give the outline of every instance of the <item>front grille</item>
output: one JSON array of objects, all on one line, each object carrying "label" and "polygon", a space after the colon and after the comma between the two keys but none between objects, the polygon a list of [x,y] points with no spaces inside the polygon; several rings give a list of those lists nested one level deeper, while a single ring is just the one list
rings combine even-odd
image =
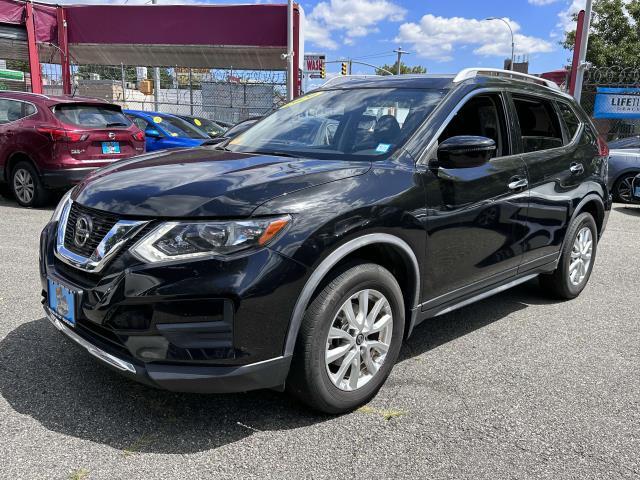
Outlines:
[{"label": "front grille", "polygon": [[[82,206],[74,202],[71,207],[68,217],[65,233],[64,244],[66,248],[73,252],[86,258],[90,258],[93,253],[102,240],[119,219],[115,216],[111,214],[97,210]],[[74,241],[77,218],[82,214],[86,215],[91,219],[93,227],[89,238],[83,247],[78,247]]]}]

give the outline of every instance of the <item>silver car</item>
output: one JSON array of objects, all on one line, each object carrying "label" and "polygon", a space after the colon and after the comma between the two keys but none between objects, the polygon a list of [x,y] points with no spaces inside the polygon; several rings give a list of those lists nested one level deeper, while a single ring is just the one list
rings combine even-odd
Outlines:
[{"label": "silver car", "polygon": [[640,136],[635,136],[609,142],[610,153],[609,164],[609,187],[615,201],[626,203],[632,202],[632,184],[635,176],[640,173]]}]

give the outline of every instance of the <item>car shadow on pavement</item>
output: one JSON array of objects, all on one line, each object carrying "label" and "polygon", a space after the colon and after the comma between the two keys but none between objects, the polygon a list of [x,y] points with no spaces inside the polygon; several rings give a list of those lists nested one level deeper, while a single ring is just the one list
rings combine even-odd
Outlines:
[{"label": "car shadow on pavement", "polygon": [[[57,332],[47,319],[43,318],[20,325],[0,341],[0,393],[16,412],[31,417],[49,430],[107,445],[120,450],[126,455],[138,452],[169,453],[193,453],[216,448],[242,439],[256,432],[293,429],[329,420],[329,416],[315,414],[284,394],[270,391],[261,391],[238,394],[214,395],[183,394],[157,390],[131,381],[101,365],[77,346]],[[481,328],[531,304],[548,303],[537,291],[537,286],[527,284],[467,308],[425,322],[418,327],[403,349],[400,362]]]},{"label": "car shadow on pavement", "polygon": [[613,207],[614,210],[623,214],[636,217],[640,217],[640,205],[629,205],[625,206],[619,206]]}]

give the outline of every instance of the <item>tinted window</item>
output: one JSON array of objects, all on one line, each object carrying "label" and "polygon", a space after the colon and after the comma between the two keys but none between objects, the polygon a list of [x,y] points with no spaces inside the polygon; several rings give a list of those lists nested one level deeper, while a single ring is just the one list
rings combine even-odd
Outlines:
[{"label": "tinted window", "polygon": [[504,156],[509,154],[509,143],[507,139],[504,112],[501,97],[497,95],[486,95],[474,97],[470,100],[460,109],[440,136],[438,140],[440,143],[449,138],[456,136],[479,136],[489,138],[494,140],[496,144],[496,156]]},{"label": "tinted window", "polygon": [[165,130],[173,137],[184,137],[196,139],[208,139],[209,137],[205,133],[186,121],[176,117],[155,114],[152,118],[154,123],[161,126]]},{"label": "tinted window", "polygon": [[551,102],[543,99],[539,99],[516,97],[514,101],[521,132],[523,148],[524,152],[532,152],[559,147],[563,145],[563,140],[559,118]]},{"label": "tinted window", "polygon": [[57,119],[66,124],[82,127],[91,128],[127,127],[131,124],[130,120],[116,107],[97,105],[67,104],[63,104],[54,106],[54,114]]},{"label": "tinted window", "polygon": [[30,115],[36,112],[35,106],[21,101],[5,99],[0,99],[0,124],[12,122]]},{"label": "tinted window", "polygon": [[561,115],[562,116],[569,135],[569,141],[571,141],[575,135],[580,125],[580,122],[573,111],[570,106],[564,103],[560,103],[558,104]]}]

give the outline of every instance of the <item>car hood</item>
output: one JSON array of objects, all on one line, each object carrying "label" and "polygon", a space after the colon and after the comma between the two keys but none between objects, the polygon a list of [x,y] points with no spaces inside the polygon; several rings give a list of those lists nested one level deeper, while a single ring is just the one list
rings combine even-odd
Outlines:
[{"label": "car hood", "polygon": [[151,153],[115,163],[88,176],[74,191],[72,199],[84,206],[127,216],[180,217],[222,217],[249,216],[255,208],[272,198],[299,190],[365,173],[371,167],[369,162],[354,162],[295,158],[227,152],[205,147],[191,149],[169,150]]}]

